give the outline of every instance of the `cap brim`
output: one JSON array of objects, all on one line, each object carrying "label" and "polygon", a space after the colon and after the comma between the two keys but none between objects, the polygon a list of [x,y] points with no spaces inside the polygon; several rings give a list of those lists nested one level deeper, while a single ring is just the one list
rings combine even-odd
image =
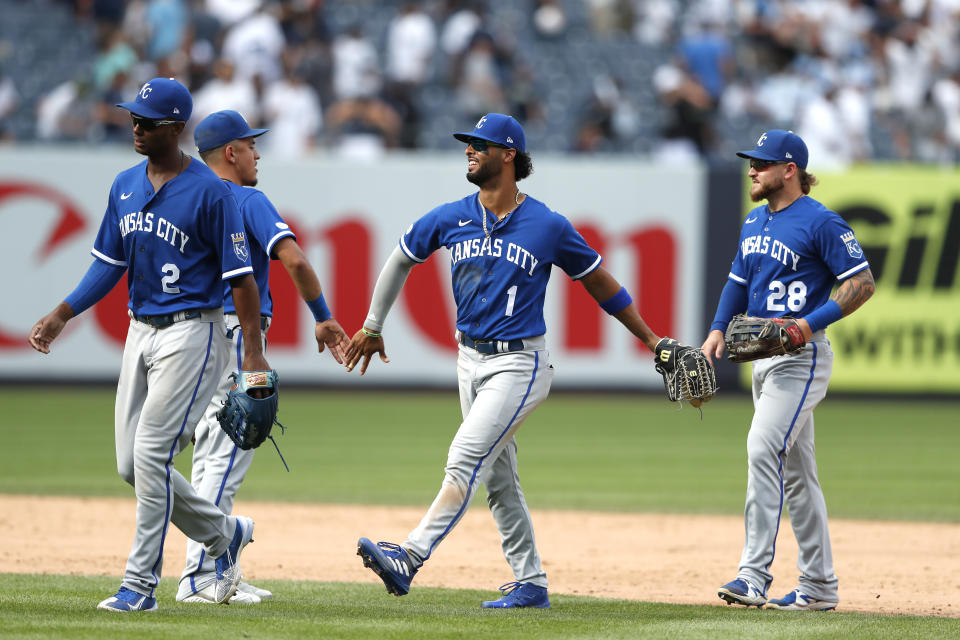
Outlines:
[{"label": "cap brim", "polygon": [[749,159],[754,159],[777,162],[781,160],[779,158],[754,150],[750,150],[746,151],[740,151],[735,154],[739,157]]},{"label": "cap brim", "polygon": [[468,143],[472,139],[481,139],[496,144],[503,144],[498,141],[483,135],[479,135],[472,132],[459,132],[452,134],[456,139],[462,142]]},{"label": "cap brim", "polygon": [[155,120],[167,119],[167,116],[136,102],[117,103],[116,106],[127,110],[135,115]]}]

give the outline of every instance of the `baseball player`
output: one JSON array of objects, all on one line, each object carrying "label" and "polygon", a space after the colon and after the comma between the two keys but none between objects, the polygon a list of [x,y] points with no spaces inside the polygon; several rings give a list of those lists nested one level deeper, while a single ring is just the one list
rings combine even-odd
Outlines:
[{"label": "baseball player", "polygon": [[440,205],[412,224],[380,272],[365,325],[354,336],[345,356],[349,371],[362,359],[361,376],[375,353],[388,363],[381,331],[387,315],[412,267],[443,246],[450,251],[453,292],[457,307],[456,337],[460,344],[457,366],[463,421],[449,449],[443,483],[432,505],[404,543],[400,545],[360,538],[357,549],[365,565],[379,575],[389,592],[399,596],[408,593],[412,577],[462,518],[480,482],[487,486],[488,503],[501,535],[503,551],[516,580],[501,587],[501,598],[483,603],[486,608],[550,607],[546,577],[536,548],[531,517],[517,476],[517,429],[547,396],[554,372],[546,348],[543,308],[547,284],[554,264],[583,285],[598,304],[653,350],[659,340],[637,312],[628,293],[601,265],[602,258],[584,240],[567,219],[518,189],[517,183],[533,171],[523,129],[513,117],[492,112],[481,118],[472,131],[453,135],[466,144],[467,180],[478,186],[480,191],[455,202]]},{"label": "baseball player", "polygon": [[[342,364],[342,352],[349,344],[349,339],[326,306],[318,278],[297,242],[293,232],[263,192],[253,188],[258,181],[256,138],[269,130],[252,129],[237,111],[226,110],[213,113],[198,124],[194,132],[195,142],[202,159],[225,183],[234,194],[242,214],[260,301],[258,340],[266,345],[266,336],[273,314],[269,283],[270,259],[279,259],[316,319],[315,334],[320,353],[328,346],[337,362]],[[232,337],[234,355],[227,362],[220,376],[220,384],[196,430],[191,481],[198,494],[212,501],[226,514],[231,513],[235,496],[253,460],[254,449],[243,450],[236,446],[219,425],[216,415],[233,383],[229,375],[240,367],[239,356],[245,341],[229,287],[223,288],[223,305],[228,337]],[[179,584],[177,601],[211,603],[209,592],[214,588],[215,566],[202,544],[188,540],[186,566]],[[229,602],[255,604],[272,597],[271,592],[241,581]]]},{"label": "baseball player", "polygon": [[[177,141],[192,111],[192,99],[187,89],[174,79],[155,78],[142,86],[134,101],[116,105],[131,112],[134,149],[148,159],[117,175],[110,190],[107,207],[92,252],[95,259],[76,290],[31,329],[29,343],[45,354],[68,320],[98,302],[127,272],[130,323],[122,360],[115,410],[116,453],[119,476],[135,487],[137,502],[136,533],[120,590],[97,607],[111,612],[156,611],[156,589],[161,577],[164,541],[171,521],[191,539],[203,544],[215,567],[211,600],[224,603],[234,594],[240,577],[237,561],[242,548],[252,540],[254,522],[248,517],[227,515],[211,501],[202,497],[174,467],[172,458],[186,445],[218,386],[230,354],[223,317],[223,281],[229,282],[242,331],[258,333],[260,303],[239,208],[231,190],[207,167],[181,152]],[[269,370],[259,340],[244,342],[243,370]]]},{"label": "baseball player", "polygon": [[[717,594],[729,603],[787,610],[832,610],[838,605],[838,582],[834,572],[825,502],[816,471],[813,412],[826,394],[834,356],[824,328],[859,308],[874,293],[874,280],[867,261],[850,227],[841,217],[808,195],[817,178],[807,172],[808,151],[802,139],[791,131],[770,130],[760,136],[754,149],[736,154],[749,160],[750,195],[753,202],[768,202],[751,210],[743,224],[739,247],[720,298],[716,315],[702,349],[708,357],[720,357],[724,350],[724,330],[737,312],[765,318],[796,317],[807,344],[799,354],[770,357],[754,361],[752,383],[755,412],[747,439],[748,473],[745,513],[745,542],[736,579],[720,588]],[[772,581],[771,567],[784,499],[799,547],[799,586],[783,598],[767,600],[766,593]]]}]

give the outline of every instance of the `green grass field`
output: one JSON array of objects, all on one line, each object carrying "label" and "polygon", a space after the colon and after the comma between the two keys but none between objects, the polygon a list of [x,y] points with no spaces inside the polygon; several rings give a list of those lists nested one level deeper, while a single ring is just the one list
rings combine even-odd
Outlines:
[{"label": "green grass field", "polygon": [[[162,609],[156,615],[119,618],[96,614],[91,605],[116,587],[116,578],[0,575],[0,638],[205,637],[235,633],[256,638],[371,638],[494,637],[569,638],[960,638],[960,620],[842,613],[822,615],[763,615],[754,610],[641,603],[555,595],[551,611],[522,611],[503,616],[476,607],[484,592],[418,588],[404,599],[384,598],[382,586],[321,583],[265,583],[284,594],[281,600],[256,609],[175,605],[172,577],[161,584]],[[520,472],[528,499],[534,507],[616,511],[742,514],[745,483],[745,437],[752,411],[747,396],[719,398],[705,406],[703,422],[694,409],[677,407],[656,396],[553,395],[520,430]],[[456,392],[440,393],[283,391],[280,417],[289,430],[278,440],[293,473],[287,474],[270,446],[261,451],[240,495],[244,500],[427,505],[435,495],[449,442],[460,420]],[[828,398],[816,413],[819,470],[832,517],[960,522],[960,432],[956,428],[956,401],[846,400]],[[23,388],[2,391],[4,447],[0,448],[0,493],[129,496],[132,492],[115,474],[112,389]],[[181,472],[190,470],[187,454],[176,460]]]}]

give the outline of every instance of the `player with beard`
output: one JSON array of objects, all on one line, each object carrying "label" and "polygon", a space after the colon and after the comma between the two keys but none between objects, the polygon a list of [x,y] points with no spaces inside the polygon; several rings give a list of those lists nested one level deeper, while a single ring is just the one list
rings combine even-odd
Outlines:
[{"label": "player with beard", "polygon": [[660,339],[646,326],[625,289],[601,265],[602,259],[564,217],[518,189],[517,182],[531,175],[532,165],[520,124],[510,116],[492,113],[480,118],[473,131],[453,134],[466,145],[467,179],[480,190],[458,201],[440,205],[411,225],[381,271],[364,326],[353,338],[345,358],[349,371],[362,359],[361,376],[375,353],[387,363],[382,333],[385,320],[411,269],[443,246],[450,252],[453,294],[457,305],[458,379],[463,420],[449,449],[443,483],[433,503],[403,544],[358,540],[358,556],[383,580],[389,592],[399,596],[408,593],[412,577],[462,518],[480,482],[486,484],[488,504],[500,532],[503,552],[513,572],[514,580],[502,586],[500,599],[483,602],[485,608],[550,607],[546,578],[535,543],[532,521],[517,474],[517,429],[547,396],[554,373],[546,346],[543,307],[547,284],[554,264],[582,284],[592,297],[652,351]]},{"label": "player with beard", "polygon": [[[724,331],[736,313],[768,318],[795,317],[806,341],[800,353],[754,360],[752,386],[755,411],[747,438],[748,476],[745,510],[745,542],[736,579],[720,587],[717,595],[731,604],[790,610],[832,610],[838,605],[838,581],[834,572],[825,501],[818,477],[815,453],[813,411],[825,396],[832,370],[833,352],[823,329],[858,309],[874,293],[875,285],[869,265],[849,225],[838,215],[808,195],[818,180],[807,171],[808,149],[800,136],[785,130],[770,130],[760,136],[754,149],[737,153],[750,162],[751,200],[768,202],[751,210],[743,224],[739,245],[708,336],[701,347],[708,358],[721,356],[725,348]],[[766,594],[773,578],[770,571],[784,500],[799,547],[800,584],[783,598],[767,600]]]}]

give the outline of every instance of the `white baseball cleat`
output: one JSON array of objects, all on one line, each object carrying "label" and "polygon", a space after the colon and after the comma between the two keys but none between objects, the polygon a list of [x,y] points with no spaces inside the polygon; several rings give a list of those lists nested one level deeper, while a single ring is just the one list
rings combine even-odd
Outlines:
[{"label": "white baseball cleat", "polygon": [[838,602],[819,600],[803,593],[797,588],[782,598],[769,600],[763,607],[764,609],[802,611],[827,611],[834,610],[837,606]]}]

